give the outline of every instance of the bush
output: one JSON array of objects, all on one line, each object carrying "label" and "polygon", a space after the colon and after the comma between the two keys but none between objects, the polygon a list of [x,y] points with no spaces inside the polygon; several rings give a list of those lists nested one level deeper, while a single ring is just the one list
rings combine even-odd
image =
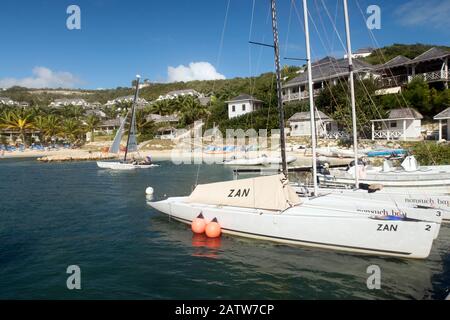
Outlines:
[{"label": "bush", "polygon": [[438,144],[434,142],[419,142],[412,146],[411,149],[412,153],[416,158],[421,165],[448,165],[450,162],[450,145],[447,143],[442,144]]}]

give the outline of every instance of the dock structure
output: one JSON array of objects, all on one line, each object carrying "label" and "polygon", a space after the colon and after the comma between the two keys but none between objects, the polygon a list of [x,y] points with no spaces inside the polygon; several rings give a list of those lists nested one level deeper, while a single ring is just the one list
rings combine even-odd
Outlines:
[{"label": "dock structure", "polygon": [[[236,175],[240,174],[265,173],[280,173],[282,169],[278,168],[274,168],[269,166],[267,167],[257,167],[237,168],[233,169],[233,173]],[[288,172],[309,172],[313,169],[312,168],[311,166],[298,166],[294,167],[290,167],[288,168]],[[348,166],[347,164],[339,164],[335,165],[329,165],[329,168],[344,168]]]}]

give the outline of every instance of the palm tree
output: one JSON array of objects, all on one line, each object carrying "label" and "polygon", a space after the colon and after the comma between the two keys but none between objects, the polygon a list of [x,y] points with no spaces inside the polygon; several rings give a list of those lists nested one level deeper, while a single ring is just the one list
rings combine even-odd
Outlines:
[{"label": "palm tree", "polygon": [[187,125],[191,124],[195,121],[203,118],[209,115],[210,113],[207,107],[201,105],[197,98],[190,96],[185,96],[178,99],[180,111],[180,123],[183,125]]},{"label": "palm tree", "polygon": [[94,131],[98,126],[100,122],[100,120],[96,115],[92,114],[85,119],[85,126],[87,131],[91,133],[91,142],[94,142]]},{"label": "palm tree", "polygon": [[153,103],[151,107],[151,111],[154,113],[161,115],[165,115],[169,113],[171,113],[173,104],[171,100],[166,99],[164,100],[160,100]]},{"label": "palm tree", "polygon": [[31,113],[26,114],[25,112],[15,111],[4,112],[0,122],[0,127],[5,129],[16,130],[19,132],[19,136],[23,144],[26,146],[25,135],[26,131],[33,129],[33,125],[30,120],[31,116]]},{"label": "palm tree", "polygon": [[67,118],[62,121],[59,133],[67,140],[72,143],[76,142],[79,138],[80,134],[84,133],[83,132],[81,124],[79,120],[71,118]]},{"label": "palm tree", "polygon": [[145,111],[141,109],[137,110],[136,111],[136,124],[137,130],[139,133],[143,133],[148,129],[154,128],[153,127],[154,124],[153,121],[147,121],[146,117],[147,115]]},{"label": "palm tree", "polygon": [[37,128],[41,133],[44,142],[46,142],[50,139],[56,136],[60,131],[60,120],[56,115],[50,114],[46,116],[39,116],[35,117],[33,121],[35,128]]}]

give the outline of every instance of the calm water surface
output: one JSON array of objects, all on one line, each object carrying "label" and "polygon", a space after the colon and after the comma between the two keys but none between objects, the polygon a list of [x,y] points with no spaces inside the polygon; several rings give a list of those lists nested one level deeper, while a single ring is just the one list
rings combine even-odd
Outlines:
[{"label": "calm water surface", "polygon": [[[450,285],[450,228],[444,226],[428,260],[422,261],[380,258],[287,246],[260,241],[224,236],[220,240],[210,241],[193,237],[189,227],[172,220],[150,208],[146,203],[144,191],[147,186],[155,187],[155,196],[158,200],[168,196],[189,194],[197,178],[200,183],[232,179],[232,170],[218,165],[214,166],[174,165],[169,162],[161,162],[161,167],[132,172],[115,172],[98,169],[95,162],[44,164],[31,159],[0,160],[0,299],[195,299],[199,298],[230,299],[420,299],[442,299]],[[70,265],[80,265],[82,290],[67,290],[66,285],[66,268]],[[382,290],[368,290],[366,284],[368,265],[379,265],[382,273]]]}]

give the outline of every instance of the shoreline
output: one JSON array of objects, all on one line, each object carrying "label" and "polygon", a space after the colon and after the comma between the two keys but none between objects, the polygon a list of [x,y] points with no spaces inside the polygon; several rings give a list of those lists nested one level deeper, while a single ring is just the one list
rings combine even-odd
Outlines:
[{"label": "shoreline", "polygon": [[[0,154],[0,162],[4,159],[37,158],[35,159],[43,158],[42,162],[74,162],[81,161],[110,160],[120,158],[123,154],[118,155],[109,154],[98,151],[91,151],[83,149],[62,149],[60,150],[51,150],[47,151],[31,150],[7,152],[2,157]],[[254,151],[246,153],[226,153],[214,154],[203,152],[187,152],[179,150],[155,150],[149,149],[147,150],[141,150],[140,155],[145,156],[150,155],[153,160],[158,161],[163,161],[170,160],[182,163],[202,163],[206,164],[217,163],[222,163],[224,159],[227,159],[234,155],[242,156],[245,155],[252,157],[264,154],[278,156],[279,151]],[[293,156],[298,159],[292,165],[309,165],[312,159],[310,154],[306,154],[303,150],[299,152],[293,151],[287,151],[287,156]],[[344,158],[333,158],[329,157],[328,160],[335,164],[347,164],[352,159]]]}]

